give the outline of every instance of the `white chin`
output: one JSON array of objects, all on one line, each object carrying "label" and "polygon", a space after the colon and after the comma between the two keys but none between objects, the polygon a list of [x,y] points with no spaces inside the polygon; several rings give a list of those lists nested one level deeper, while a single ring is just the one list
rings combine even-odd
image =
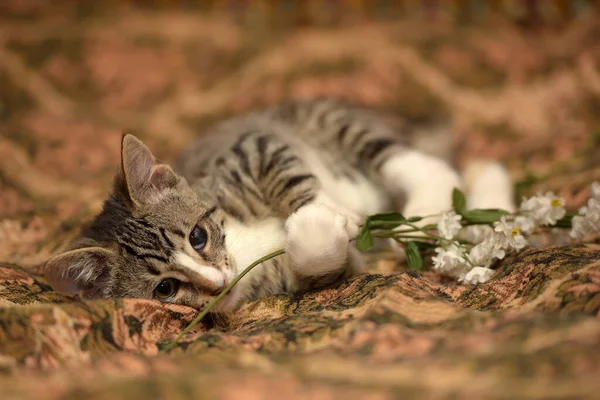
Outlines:
[{"label": "white chin", "polygon": [[237,309],[240,299],[239,292],[236,287],[233,287],[231,291],[220,301],[217,303],[213,309],[216,312],[224,313],[227,312],[231,312]]}]

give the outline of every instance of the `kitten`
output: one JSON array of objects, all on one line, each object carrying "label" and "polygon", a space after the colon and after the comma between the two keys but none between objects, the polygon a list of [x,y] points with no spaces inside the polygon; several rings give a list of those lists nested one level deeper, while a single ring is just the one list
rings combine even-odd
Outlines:
[{"label": "kitten", "polygon": [[[400,126],[371,111],[330,100],[317,100],[290,103],[236,117],[219,123],[198,139],[184,152],[175,170],[157,160],[143,143],[132,135],[123,136],[121,167],[116,175],[112,192],[106,200],[103,210],[66,251],[47,261],[46,276],[57,290],[79,294],[86,298],[149,298],[201,308],[211,301],[245,267],[267,253],[284,248],[286,253],[262,264],[242,279],[216,308],[221,312],[234,310],[241,302],[272,294],[291,293],[324,286],[361,270],[351,240],[357,235],[359,223],[368,215],[393,209],[393,203],[404,196],[407,200],[402,211],[408,216],[434,214],[451,208],[451,189],[463,186],[459,174],[441,159],[409,147]],[[510,181],[504,169],[492,163],[480,165],[473,173],[470,199],[476,207],[512,208]]]}]

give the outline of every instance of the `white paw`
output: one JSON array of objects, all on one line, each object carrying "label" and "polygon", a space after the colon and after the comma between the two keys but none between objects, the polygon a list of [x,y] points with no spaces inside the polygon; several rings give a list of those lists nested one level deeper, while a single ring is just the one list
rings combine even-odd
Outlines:
[{"label": "white paw", "polygon": [[451,199],[452,193],[452,188],[446,188],[446,190],[429,190],[422,193],[418,193],[411,197],[404,208],[403,213],[407,218],[410,217],[420,216],[422,217],[441,213],[452,209],[452,203]]},{"label": "white paw", "polygon": [[360,225],[364,219],[357,213],[352,211],[336,202],[333,198],[324,192],[320,192],[315,201],[316,205],[317,204],[323,205],[339,214],[341,214],[347,217],[352,224]]},{"label": "white paw", "polygon": [[[452,192],[455,187],[460,187],[456,180],[450,179],[443,182],[438,182],[438,184],[426,185],[412,193],[402,212],[406,218],[415,217],[422,217],[422,219],[413,223],[415,226],[423,228],[429,225],[437,225],[441,219],[442,213],[452,209]],[[401,263],[405,261],[406,257],[404,248],[390,238],[390,244]],[[419,231],[410,233],[413,236],[422,237],[426,236],[425,232]],[[397,230],[405,229],[408,227],[400,225]]]},{"label": "white paw", "polygon": [[437,224],[441,217],[441,213],[452,209],[452,191],[454,187],[446,186],[444,187],[438,187],[435,191],[430,188],[425,191],[414,193],[405,206],[403,211],[403,215],[408,218],[413,217],[425,217],[414,224],[421,227],[432,224]]},{"label": "white paw", "polygon": [[508,170],[498,162],[486,160],[475,160],[470,162],[464,170],[463,175],[467,193],[467,204],[469,208],[498,208],[513,212],[517,209],[514,200],[514,191],[511,176]]},{"label": "white paw", "polygon": [[323,204],[309,204],[291,215],[287,220],[285,226],[287,232],[286,245],[286,251],[291,261],[292,266],[298,274],[306,276],[321,276],[337,270],[344,266],[348,259],[350,240],[358,234],[358,225],[346,216],[338,213]]},{"label": "white paw", "polygon": [[[407,200],[403,213],[406,217],[413,217],[418,216],[422,217],[440,213],[451,209],[452,203],[452,192],[455,187],[460,188],[462,184],[458,173],[446,163],[440,159],[414,151],[407,151],[393,157],[382,166],[382,174],[385,185],[392,194],[399,193],[405,193]],[[437,222],[437,218],[429,218],[417,224],[422,226],[426,224]]]}]

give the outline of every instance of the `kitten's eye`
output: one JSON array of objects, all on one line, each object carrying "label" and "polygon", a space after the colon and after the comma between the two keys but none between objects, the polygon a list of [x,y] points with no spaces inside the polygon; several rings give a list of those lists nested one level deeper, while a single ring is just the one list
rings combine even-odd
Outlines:
[{"label": "kitten's eye", "polygon": [[189,237],[189,241],[193,248],[197,251],[202,250],[206,246],[208,238],[208,234],[204,228],[197,226],[191,232]]},{"label": "kitten's eye", "polygon": [[154,295],[158,298],[163,300],[172,297],[176,293],[179,288],[179,281],[173,278],[169,278],[161,281],[157,286],[154,291]]}]

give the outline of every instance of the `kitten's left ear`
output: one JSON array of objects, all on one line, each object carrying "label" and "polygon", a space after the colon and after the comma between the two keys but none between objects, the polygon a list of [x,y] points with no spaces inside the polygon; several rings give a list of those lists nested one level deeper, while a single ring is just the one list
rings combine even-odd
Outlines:
[{"label": "kitten's left ear", "polygon": [[122,171],[127,191],[128,196],[134,205],[138,206],[156,201],[165,191],[178,185],[181,179],[168,165],[161,163],[155,158],[151,152],[141,141],[131,134],[125,134],[122,139],[121,160]]},{"label": "kitten's left ear", "polygon": [[113,254],[110,250],[99,247],[89,247],[64,252],[53,257],[46,262],[44,270],[46,278],[54,289],[60,292],[75,294],[82,294],[86,297],[90,298],[99,297],[99,291],[103,288],[107,288],[110,277],[110,269],[113,262]]}]

